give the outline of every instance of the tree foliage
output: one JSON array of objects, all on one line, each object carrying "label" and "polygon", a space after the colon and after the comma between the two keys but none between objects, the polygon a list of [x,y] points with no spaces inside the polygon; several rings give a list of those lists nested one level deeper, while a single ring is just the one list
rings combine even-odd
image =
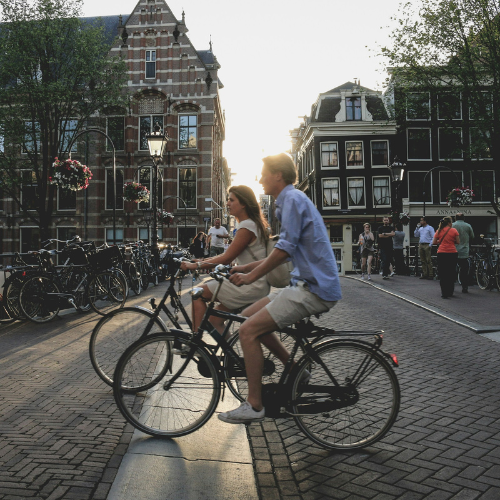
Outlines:
[{"label": "tree foliage", "polygon": [[[42,234],[47,230],[54,207],[55,187],[49,183],[54,159],[67,149],[72,137],[85,127],[90,117],[108,108],[126,104],[123,89],[127,79],[126,65],[122,60],[108,56],[112,41],[108,39],[102,20],[80,19],[82,0],[34,0],[29,3],[24,0],[0,0],[2,23],[0,27],[0,131],[3,153],[0,159],[0,172],[3,191],[17,201],[21,210],[41,228]],[[19,196],[23,180],[21,169],[26,169],[37,185],[35,199],[26,200]]]},{"label": "tree foliage", "polygon": [[[438,93],[447,90],[460,97],[475,120],[474,127],[480,136],[482,150],[486,148],[494,159],[493,165],[498,175],[497,161],[500,155],[500,49],[500,3],[496,0],[421,0],[400,5],[399,12],[395,18],[397,26],[390,35],[390,45],[381,48],[381,54],[387,58],[391,76],[387,83],[390,91],[395,97],[393,102],[395,117],[402,124],[407,103],[404,96],[414,90],[423,90]],[[463,153],[466,160],[475,157],[474,149],[469,149]],[[498,205],[492,199],[492,203],[499,216]]]}]

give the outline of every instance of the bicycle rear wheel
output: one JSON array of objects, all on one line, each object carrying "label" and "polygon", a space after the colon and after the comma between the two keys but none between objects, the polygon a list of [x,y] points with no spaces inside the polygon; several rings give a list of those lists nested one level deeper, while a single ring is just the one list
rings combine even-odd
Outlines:
[{"label": "bicycle rear wheel", "polygon": [[4,304],[7,311],[12,318],[17,319],[24,319],[26,318],[20,307],[19,298],[20,291],[24,282],[27,280],[26,276],[22,276],[22,273],[17,273],[9,277],[4,286]]},{"label": "bicycle rear wheel", "polygon": [[91,362],[96,372],[105,383],[112,386],[113,382],[113,374],[119,359],[126,349],[140,338],[146,335],[157,333],[167,333],[166,329],[160,320],[153,317],[153,313],[141,308],[129,307],[113,311],[99,320],[91,335],[89,345],[89,353]]},{"label": "bicycle rear wheel", "polygon": [[58,303],[59,299],[55,294],[60,293],[59,286],[48,276],[43,275],[30,277],[22,286],[19,296],[19,301],[22,312],[30,320],[37,323],[43,323],[52,320],[59,312],[60,308]]},{"label": "bicycle rear wheel", "polygon": [[[381,439],[389,430],[397,418],[400,402],[400,391],[398,381],[393,369],[386,360],[369,346],[351,341],[334,341],[318,345],[314,350],[326,367],[316,361],[312,361],[309,355],[302,357],[291,385],[292,409],[296,423],[306,436],[319,445],[331,449],[355,449],[365,447]],[[305,384],[301,383],[307,376],[305,369],[311,373],[311,379]],[[334,377],[339,386],[335,386],[326,370]]]},{"label": "bicycle rear wheel", "polygon": [[[128,348],[118,362],[114,375],[113,390],[116,403],[123,416],[136,428],[150,435],[168,437],[178,437],[191,433],[204,425],[212,416],[217,406],[220,396],[220,385],[216,368],[210,356],[203,348],[193,347],[194,355],[186,357],[178,354],[170,356],[166,347],[175,341],[180,353],[186,349],[190,350],[193,345],[189,341],[167,334],[158,334],[144,337]],[[148,391],[136,389],[132,392],[125,387],[148,387]]]},{"label": "bicycle rear wheel", "polygon": [[122,278],[109,271],[105,271],[94,275],[89,281],[87,289],[87,293],[92,309],[99,314],[104,315],[112,311],[123,307],[127,297],[127,287]]}]

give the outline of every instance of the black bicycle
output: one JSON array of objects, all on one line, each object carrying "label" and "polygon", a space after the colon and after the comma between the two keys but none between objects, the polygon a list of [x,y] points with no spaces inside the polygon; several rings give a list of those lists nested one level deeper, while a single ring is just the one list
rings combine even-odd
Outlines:
[{"label": "black bicycle", "polygon": [[[393,367],[398,366],[396,356],[385,353],[382,349],[382,332],[342,332],[316,326],[310,321],[303,321],[278,333],[292,342],[290,357],[284,367],[272,357],[265,358],[263,396],[267,416],[274,418],[294,418],[301,430],[314,442],[324,447],[334,449],[355,449],[370,445],[382,438],[389,430],[397,418],[400,402],[400,389]],[[113,376],[113,388],[115,400],[122,414],[134,427],[148,434],[172,438],[188,434],[202,427],[213,415],[221,396],[221,389],[226,385],[239,400],[244,400],[246,395],[246,377],[244,361],[240,354],[238,334],[234,334],[229,340],[212,328],[207,320],[212,314],[234,322],[243,322],[245,317],[213,309],[223,280],[229,276],[226,266],[218,266],[211,276],[220,283],[197,331],[194,335],[179,329],[145,335],[129,347],[120,358]],[[203,340],[205,331],[209,332],[215,344]],[[374,337],[373,343],[355,337],[368,335]],[[200,296],[202,289],[194,289],[193,294],[194,301]],[[274,376],[277,382],[265,383]]]}]

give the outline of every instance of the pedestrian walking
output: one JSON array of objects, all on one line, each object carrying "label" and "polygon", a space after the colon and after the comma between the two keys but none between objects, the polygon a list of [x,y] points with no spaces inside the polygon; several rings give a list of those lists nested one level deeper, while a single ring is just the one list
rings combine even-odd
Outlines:
[{"label": "pedestrian walking", "polygon": [[403,249],[404,251],[404,241],[406,236],[403,230],[402,223],[396,224],[395,233],[393,237],[393,249],[395,266],[395,270],[397,275],[407,275],[407,269],[404,260]]},{"label": "pedestrian walking", "polygon": [[464,221],[464,213],[458,212],[455,217],[456,221],[451,225],[458,231],[460,242],[456,247],[458,254],[458,260],[460,281],[462,286],[462,293],[468,293],[469,277],[469,263],[468,259],[470,252],[470,242],[474,237],[474,232],[471,225]]},{"label": "pedestrian walking", "polygon": [[228,237],[228,233],[225,227],[221,226],[221,221],[218,217],[214,222],[214,226],[211,227],[208,232],[208,244],[210,248],[210,258],[224,253],[224,239]]},{"label": "pedestrian walking", "polygon": [[206,248],[206,236],[204,232],[199,232],[193,239],[189,249],[191,254],[196,258],[200,258],[204,257],[204,252]]},{"label": "pedestrian walking", "polygon": [[383,226],[378,227],[378,246],[382,267],[382,271],[383,279],[388,280],[391,272],[390,269],[392,259],[393,249],[393,243],[392,238],[395,234],[392,226],[390,226],[388,217],[383,217]]},{"label": "pedestrian walking", "polygon": [[359,235],[359,244],[361,248],[361,255],[362,261],[361,265],[362,275],[362,279],[365,279],[365,272],[367,275],[367,279],[371,281],[371,267],[374,254],[374,248],[375,238],[373,234],[369,223],[365,223],[363,227],[365,231]]},{"label": "pedestrian walking", "polygon": [[437,255],[438,261],[438,269],[442,298],[447,298],[453,296],[454,290],[454,286],[456,275],[456,269],[458,254],[456,247],[460,242],[459,234],[457,230],[452,227],[452,221],[451,217],[445,217],[441,220],[433,239],[433,243],[438,245]]},{"label": "pedestrian walking", "polygon": [[421,217],[414,232],[414,236],[419,238],[419,256],[422,269],[422,273],[419,279],[433,279],[433,271],[431,255],[433,238],[434,238],[435,232],[434,228],[427,223],[425,217]]}]

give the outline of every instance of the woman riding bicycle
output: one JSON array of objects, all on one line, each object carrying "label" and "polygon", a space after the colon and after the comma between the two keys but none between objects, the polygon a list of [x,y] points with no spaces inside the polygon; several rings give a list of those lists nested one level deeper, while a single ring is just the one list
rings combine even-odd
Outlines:
[{"label": "woman riding bicycle", "polygon": [[[229,212],[238,222],[238,229],[232,242],[223,254],[205,259],[200,259],[193,263],[183,262],[181,267],[185,270],[204,269],[212,268],[219,264],[229,265],[235,261],[239,265],[243,265],[266,258],[266,243],[269,237],[266,223],[254,193],[249,187],[241,185],[229,187],[227,205]],[[218,309],[229,312],[253,303],[269,294],[270,287],[264,276],[248,287],[240,288],[227,281],[224,282],[218,296],[219,305]],[[206,309],[206,302],[210,300],[218,285],[217,281],[210,281],[203,286],[202,300],[193,301],[193,331],[197,330]],[[212,317],[210,321],[217,330],[222,333],[224,328],[224,319]]]}]

